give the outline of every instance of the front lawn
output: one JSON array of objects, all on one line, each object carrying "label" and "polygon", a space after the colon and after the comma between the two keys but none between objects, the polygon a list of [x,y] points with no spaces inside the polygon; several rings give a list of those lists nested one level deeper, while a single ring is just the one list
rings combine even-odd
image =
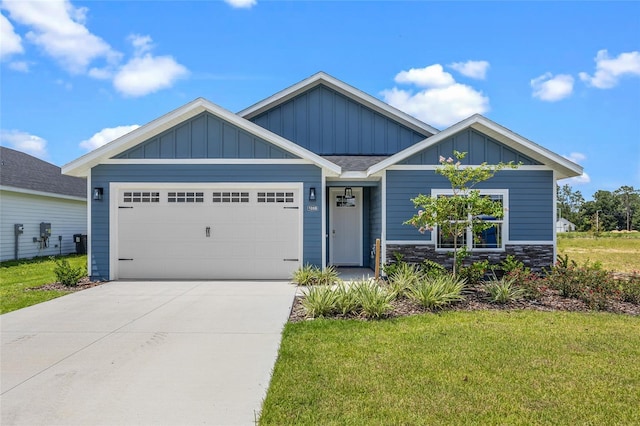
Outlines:
[{"label": "front lawn", "polygon": [[[56,278],[54,273],[55,263],[48,258],[43,257],[30,260],[10,261],[0,263],[0,315],[9,312],[49,300],[69,293],[69,290],[42,290],[34,291],[29,289],[55,282]],[[61,257],[68,260],[72,268],[85,267],[87,263],[86,255],[79,256],[72,255]]]},{"label": "front lawn", "polygon": [[581,264],[588,261],[601,263],[604,268],[618,272],[625,272],[629,273],[640,270],[640,233],[618,234],[608,233],[600,237],[595,237],[587,235],[574,233],[566,233],[562,234],[558,234],[558,252],[562,255],[567,255]]},{"label": "front lawn", "polygon": [[286,324],[279,355],[260,419],[262,425],[323,425],[340,424],[361,425],[404,424],[640,424],[640,318],[631,316],[602,313],[579,313],[516,311],[448,311],[438,314],[428,314],[383,321],[336,320],[324,319]]}]

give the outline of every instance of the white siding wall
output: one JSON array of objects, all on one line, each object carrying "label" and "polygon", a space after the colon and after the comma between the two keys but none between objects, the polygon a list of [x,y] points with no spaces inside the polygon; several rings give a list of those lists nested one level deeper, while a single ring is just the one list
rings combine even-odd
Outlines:
[{"label": "white siding wall", "polygon": [[[73,234],[87,234],[87,207],[85,201],[68,200],[64,199],[6,191],[0,191],[0,261],[14,259],[14,224],[24,224],[24,233],[19,236],[19,258],[31,258],[37,256],[45,256],[56,255],[60,253],[60,243],[58,237],[62,235],[62,254],[75,253],[75,243],[73,239]],[[40,250],[40,244],[32,241],[34,237],[39,238],[41,222],[51,223],[51,236],[48,247]]]}]

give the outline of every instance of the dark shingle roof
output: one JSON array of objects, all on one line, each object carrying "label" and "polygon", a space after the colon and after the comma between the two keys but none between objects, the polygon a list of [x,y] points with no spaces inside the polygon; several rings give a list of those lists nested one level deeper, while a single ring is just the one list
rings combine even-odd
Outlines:
[{"label": "dark shingle roof", "polygon": [[6,147],[0,147],[0,185],[56,194],[86,198],[86,179],[63,175],[61,173],[61,168],[29,155]]},{"label": "dark shingle roof", "polygon": [[343,171],[365,171],[371,166],[385,160],[389,156],[322,156],[327,160],[332,162],[343,168]]}]

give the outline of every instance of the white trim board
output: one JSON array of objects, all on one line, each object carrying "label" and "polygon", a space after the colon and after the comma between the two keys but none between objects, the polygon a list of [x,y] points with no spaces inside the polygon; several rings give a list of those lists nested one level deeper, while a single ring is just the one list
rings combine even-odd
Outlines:
[{"label": "white trim board", "polygon": [[86,198],[80,197],[67,195],[48,192],[32,190],[28,189],[8,186],[0,185],[0,191],[12,192],[30,195],[40,196],[54,198],[77,201],[86,202],[89,200]]}]

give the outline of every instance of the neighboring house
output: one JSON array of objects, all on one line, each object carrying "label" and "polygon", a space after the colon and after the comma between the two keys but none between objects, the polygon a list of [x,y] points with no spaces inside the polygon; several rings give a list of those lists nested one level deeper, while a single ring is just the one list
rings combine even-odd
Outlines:
[{"label": "neighboring house", "polygon": [[446,194],[448,182],[434,172],[440,155],[450,156],[454,150],[469,152],[465,162],[472,164],[514,161],[523,163],[517,170],[503,170],[479,188],[505,205],[505,217],[497,222],[489,241],[478,247],[474,238],[466,238],[473,257],[497,261],[512,253],[533,267],[552,265],[555,253],[556,180],[582,174],[582,167],[477,114],[441,132],[434,128],[325,73],[318,73],[236,114],[199,98],[64,166],[63,173],[87,178],[97,197],[89,203],[90,274],[97,279],[285,279],[302,264],[325,265],[373,266],[372,248],[380,238],[383,262],[392,260],[398,251],[411,261],[429,258],[449,263],[447,242],[436,239],[437,232],[423,234],[402,223],[416,212],[410,199],[419,193]]},{"label": "neighboring house", "polygon": [[564,218],[559,218],[556,223],[556,232],[568,232],[575,231],[576,229],[576,225]]},{"label": "neighboring house", "polygon": [[62,175],[59,167],[18,151],[0,146],[0,260],[6,260],[74,253],[76,249],[74,234],[87,234],[87,226],[86,179]]}]

